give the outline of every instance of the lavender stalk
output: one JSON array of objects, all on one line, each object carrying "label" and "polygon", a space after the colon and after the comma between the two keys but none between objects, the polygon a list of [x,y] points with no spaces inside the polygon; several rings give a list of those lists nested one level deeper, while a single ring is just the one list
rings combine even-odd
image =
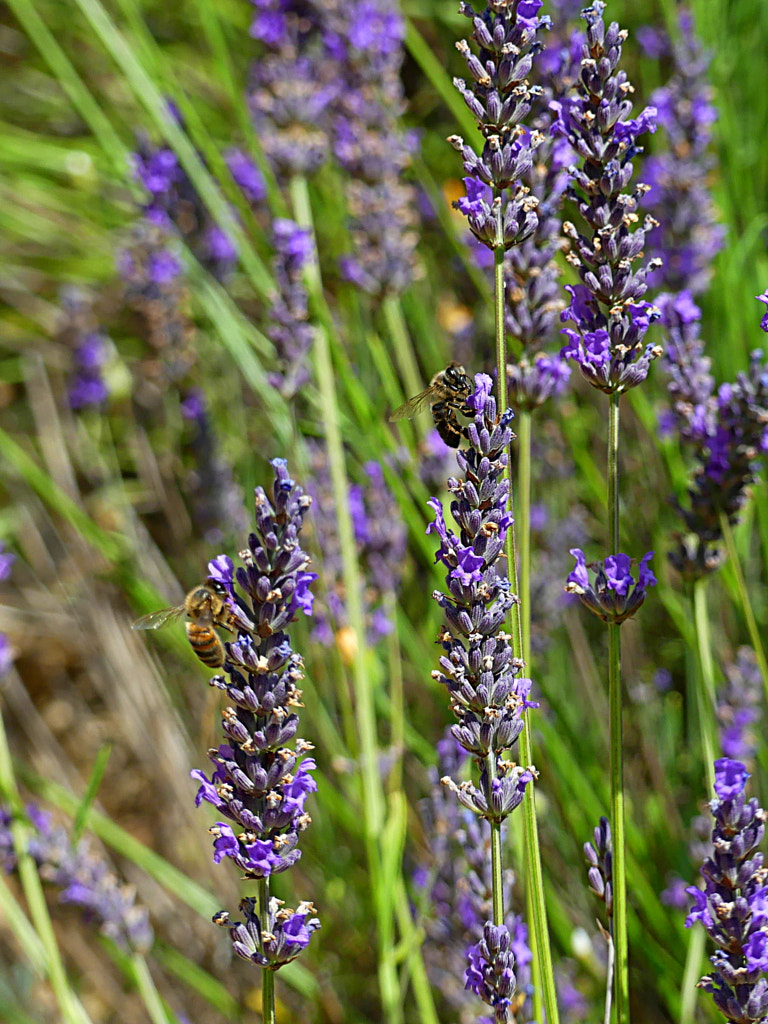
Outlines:
[{"label": "lavender stalk", "polygon": [[715,761],[715,797],[709,804],[714,821],[712,832],[712,852],[704,861],[701,870],[705,883],[704,891],[692,886],[686,891],[694,898],[694,905],[686,920],[686,927],[701,922],[718,949],[710,958],[714,970],[699,981],[699,987],[711,993],[717,1008],[730,1024],[748,1024],[764,1020],[768,1009],[768,940],[764,856],[757,850],[765,834],[766,812],[759,806],[756,798],[745,799],[745,789],[749,774],[742,763],[726,758]]},{"label": "lavender stalk", "polygon": [[209,564],[210,582],[226,594],[230,628],[237,638],[226,643],[223,670],[210,684],[225,692],[231,703],[222,713],[223,743],[208,753],[215,768],[210,778],[198,769],[191,773],[201,784],[195,802],[209,801],[227,818],[212,827],[215,863],[230,858],[245,879],[258,881],[258,899],[246,896],[239,905],[244,920],[231,922],[226,911],[215,916],[214,923],[228,927],[235,954],[263,968],[263,1019],[274,1021],[274,973],[308,946],[312,932],[320,926],[311,904],[302,902],[294,912],[270,894],[270,877],[291,867],[300,858],[299,837],[311,821],[305,810],[306,797],[317,788],[311,774],[316,762],[307,756],[313,745],[296,737],[303,661],[292,649],[287,629],[300,610],[309,615],[313,604],[309,587],[316,575],[307,571],[309,558],[299,545],[299,533],[311,500],[289,476],[284,459],[274,459],[275,480],[270,501],[262,487],[255,490],[256,528],[240,556],[244,564],[236,570],[231,560],[223,554]]},{"label": "lavender stalk", "polygon": [[[647,188],[638,184],[632,193],[626,191],[631,181],[638,136],[655,128],[655,108],[648,108],[632,120],[631,86],[624,71],[618,69],[626,33],[614,22],[606,27],[602,16],[606,4],[598,0],[581,13],[587,24],[578,84],[573,96],[550,104],[559,113],[552,132],[564,136],[583,162],[569,169],[572,181],[568,191],[589,231],[584,235],[571,223],[564,224],[564,232],[574,245],[567,258],[577,271],[582,284],[567,287],[573,301],[560,318],[573,321],[575,328],[563,331],[570,340],[561,353],[574,359],[588,383],[609,395],[608,432],[608,551],[619,552],[619,499],[618,462],[620,395],[643,382],[652,361],[662,353],[658,345],[643,343],[647,330],[660,314],[644,299],[647,275],[657,267],[657,260],[632,268],[642,256],[646,233],[655,223],[648,219],[642,228],[635,228],[637,204]],[[611,763],[611,821],[614,853],[615,999],[618,1024],[628,1024],[629,1014],[626,877],[624,822],[622,714],[619,623],[608,621],[609,643],[608,673]]]},{"label": "lavender stalk", "polygon": [[[475,119],[485,142],[479,155],[457,135],[448,139],[461,154],[466,175],[467,198],[457,203],[476,239],[494,252],[494,308],[498,396],[501,410],[507,407],[507,358],[505,312],[504,253],[533,234],[537,226],[537,200],[521,180],[532,168],[534,150],[542,142],[542,136],[521,126],[540,90],[529,85],[527,76],[541,44],[535,39],[543,23],[537,16],[541,0],[515,0],[511,3],[491,1],[480,16],[466,3],[460,11],[473,22],[472,37],[480,52],[476,56],[465,39],[457,44],[471,77],[469,85],[458,78],[454,82]],[[549,1021],[556,1024],[558,1015],[546,917],[533,792],[526,797],[525,830],[527,876],[532,910],[534,967],[536,973],[535,1012],[541,1017],[540,991],[543,995]],[[495,925],[502,925],[500,831],[492,828],[492,846]],[[511,521],[507,536],[507,557],[512,590],[518,592],[517,555]],[[523,638],[518,605],[511,610],[516,658],[523,659]],[[521,752],[527,762],[532,758],[530,737],[525,720]],[[512,505],[512,477],[509,457],[506,466],[509,509]]]}]

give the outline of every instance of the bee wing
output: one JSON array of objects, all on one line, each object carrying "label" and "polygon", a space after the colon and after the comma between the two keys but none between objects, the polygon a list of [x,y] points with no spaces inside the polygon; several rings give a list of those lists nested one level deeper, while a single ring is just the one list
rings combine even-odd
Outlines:
[{"label": "bee wing", "polygon": [[172,607],[163,609],[153,612],[141,617],[132,624],[132,630],[140,630],[159,629],[168,623],[176,620],[182,617],[186,610],[184,605]]},{"label": "bee wing", "polygon": [[420,393],[410,399],[392,413],[389,418],[390,423],[406,418],[412,418],[435,401],[434,390],[432,385]]}]

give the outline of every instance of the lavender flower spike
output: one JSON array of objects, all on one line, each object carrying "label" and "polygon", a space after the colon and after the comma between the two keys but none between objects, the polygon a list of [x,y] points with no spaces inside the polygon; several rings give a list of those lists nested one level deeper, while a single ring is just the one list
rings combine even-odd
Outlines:
[{"label": "lavender flower spike", "polygon": [[[153,933],[147,909],[136,902],[136,892],[132,886],[120,883],[104,855],[95,849],[87,837],[74,844],[65,828],[54,827],[49,814],[33,804],[26,809],[32,832],[29,839],[28,851],[36,863],[42,879],[59,889],[59,901],[80,907],[87,919],[97,922],[101,933],[125,949],[146,953],[153,944]],[[0,807],[0,866],[7,874],[16,870],[17,864],[11,830],[12,816],[6,809]]]},{"label": "lavender flower spike", "polygon": [[485,924],[483,938],[468,950],[469,965],[465,973],[465,988],[473,990],[485,1003],[494,1008],[494,1021],[498,1024],[506,1024],[513,1021],[512,1001],[516,988],[516,977],[514,972],[515,958],[511,948],[512,940],[509,932],[505,925],[495,926],[490,921]]},{"label": "lavender flower spike", "polygon": [[282,909],[284,902],[274,897],[270,898],[267,918],[263,925],[255,911],[256,900],[247,896],[239,904],[246,921],[230,923],[226,912],[216,915],[213,922],[221,926],[229,926],[234,952],[244,960],[275,971],[293,960],[308,946],[312,933],[321,926],[317,917],[306,918],[315,911],[312,903],[301,903],[295,911],[289,908]]},{"label": "lavender flower spike", "polygon": [[569,168],[572,182],[567,191],[587,225],[590,234],[582,234],[571,222],[564,223],[564,232],[574,245],[566,259],[576,268],[582,284],[567,287],[572,303],[561,315],[562,321],[572,320],[576,328],[562,331],[570,339],[561,354],[577,361],[585,380],[605,393],[620,393],[641,383],[648,374],[650,362],[661,354],[660,345],[644,344],[645,333],[660,313],[642,298],[647,289],[646,276],[659,265],[654,259],[634,270],[632,265],[642,257],[646,233],[656,224],[648,218],[643,227],[632,230],[639,200],[647,188],[639,184],[632,193],[626,191],[633,173],[632,159],[640,150],[636,141],[643,132],[655,130],[656,108],[648,107],[632,120],[631,86],[624,72],[617,70],[626,34],[615,22],[606,27],[601,17],[606,4],[598,0],[581,12],[588,25],[576,95],[550,104],[557,115],[551,132],[563,136],[582,159],[582,166]]},{"label": "lavender flower spike", "polygon": [[705,883],[705,890],[691,887],[686,891],[694,898],[694,905],[686,921],[687,928],[700,920],[718,948],[710,958],[714,971],[700,980],[699,987],[711,993],[718,1009],[731,1024],[748,1024],[764,1020],[768,1011],[768,887],[765,883],[764,857],[757,849],[765,834],[766,811],[759,807],[756,798],[745,800],[745,789],[749,774],[742,763],[722,757],[715,762],[715,798],[710,803],[710,810],[714,818],[712,854],[705,859],[701,870]]},{"label": "lavender flower spike", "polygon": [[447,139],[461,154],[466,175],[467,198],[458,202],[456,207],[467,216],[470,229],[478,240],[491,249],[501,247],[505,250],[529,237],[536,230],[538,201],[520,181],[532,167],[534,149],[543,141],[540,133],[527,130],[521,123],[530,111],[533,98],[540,93],[539,87],[530,87],[527,80],[535,54],[542,48],[535,36],[549,21],[536,16],[543,0],[491,0],[481,15],[477,15],[467,2],[460,3],[460,11],[473,22],[472,38],[479,48],[479,56],[474,53],[465,39],[456,45],[467,66],[471,82],[454,79],[454,83],[475,119],[485,140],[482,153],[478,154],[457,135]]},{"label": "lavender flower spike", "polygon": [[[609,556],[602,562],[597,561],[587,564],[583,550],[574,547],[569,553],[576,559],[576,566],[568,576],[565,591],[576,595],[588,609],[604,621],[619,624],[635,614],[645,599],[647,588],[658,583],[648,563],[655,552],[647,552],[639,562],[637,583],[632,574],[632,567],[635,561],[623,553]],[[594,586],[590,581],[587,568],[592,569],[595,574]]]},{"label": "lavender flower spike", "polygon": [[[287,629],[300,611],[311,614],[313,598],[308,588],[317,575],[307,571],[310,559],[299,545],[299,533],[311,500],[289,476],[284,459],[274,459],[271,464],[276,474],[271,500],[260,486],[255,492],[256,531],[249,536],[248,548],[239,554],[244,564],[235,571],[232,561],[223,554],[209,564],[210,579],[224,586],[237,638],[225,644],[226,658],[222,674],[214,677],[210,684],[226,692],[230,704],[221,715],[225,742],[208,754],[215,767],[210,779],[199,769],[190,774],[201,783],[195,802],[210,801],[228,821],[219,821],[212,829],[215,863],[229,857],[246,879],[263,879],[291,867],[302,854],[297,847],[300,834],[312,822],[305,809],[306,798],[317,788],[311,773],[316,766],[313,759],[305,756],[313,745],[296,737],[301,700],[302,658],[292,650]],[[267,944],[278,934],[272,928],[281,917],[270,910],[270,921],[254,922],[251,903],[242,908],[247,922],[234,926],[231,935],[239,956],[248,945],[246,933],[258,944],[258,955],[246,957],[258,963],[265,957],[275,969],[287,960],[282,959],[283,947],[272,949]],[[225,915],[217,915],[217,924],[226,920]]]},{"label": "lavender flower spike", "polygon": [[458,723],[452,727],[452,735],[474,760],[480,772],[479,788],[468,782],[457,784],[449,778],[442,780],[468,809],[492,822],[502,822],[522,801],[526,785],[534,779],[534,771],[502,758],[502,753],[513,746],[523,728],[522,714],[533,705],[527,700],[532,681],[520,677],[524,665],[513,657],[509,634],[503,629],[507,611],[518,599],[510,593],[509,581],[497,567],[512,518],[507,509],[508,481],[503,474],[508,460],[506,450],[511,440],[511,409],[498,416],[495,399],[490,395],[492,380],[483,373],[475,376],[477,389],[467,402],[477,413],[468,430],[469,448],[457,452],[457,461],[464,476],[448,480],[448,487],[454,496],[450,511],[460,533],[456,535],[445,523],[442,503],[434,497],[429,502],[436,515],[426,532],[436,532],[441,541],[436,559],[445,565],[447,594],[435,590],[433,596],[444,610],[447,622],[438,639],[444,651],[433,677],[447,688]]}]

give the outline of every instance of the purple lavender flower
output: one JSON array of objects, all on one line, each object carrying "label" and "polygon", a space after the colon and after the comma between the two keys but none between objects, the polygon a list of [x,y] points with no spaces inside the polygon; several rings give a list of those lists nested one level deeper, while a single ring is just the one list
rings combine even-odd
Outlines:
[{"label": "purple lavender flower", "polygon": [[106,360],[110,339],[99,331],[96,317],[93,310],[93,297],[83,290],[75,287],[65,287],[60,292],[62,316],[59,332],[60,339],[73,351],[73,366],[68,385],[69,406],[76,412],[86,408],[103,406],[109,396],[109,390],[102,374],[102,369]]},{"label": "purple lavender flower", "polygon": [[4,550],[5,546],[3,542],[0,542],[0,581],[4,581],[10,578],[11,572],[11,568],[16,559],[16,554]]},{"label": "purple lavender flower", "polygon": [[294,397],[309,379],[307,358],[315,337],[315,330],[309,321],[308,297],[303,277],[303,268],[313,256],[314,249],[310,233],[289,219],[278,218],[273,221],[273,236],[276,252],[272,264],[277,290],[268,314],[270,323],[267,332],[276,349],[277,368],[268,375],[269,382],[287,398]]},{"label": "purple lavender flower", "polygon": [[563,394],[571,375],[571,368],[561,356],[551,356],[539,351],[531,360],[523,357],[516,363],[507,363],[507,375],[510,400],[512,404],[522,409],[532,410],[540,406],[549,398]]},{"label": "purple lavender flower", "polygon": [[181,402],[182,417],[189,425],[188,435],[183,439],[183,446],[191,464],[186,480],[186,490],[190,501],[193,517],[207,545],[220,543],[224,536],[245,529],[246,522],[243,507],[243,495],[233,476],[232,468],[221,455],[202,390],[194,389],[186,393]]},{"label": "purple lavender flower", "polygon": [[768,1013],[768,981],[765,976],[768,966],[768,888],[765,884],[764,856],[757,849],[764,837],[766,814],[755,798],[745,800],[745,789],[749,774],[742,763],[726,758],[715,761],[715,798],[709,804],[714,821],[712,832],[713,850],[701,867],[705,888],[690,887],[688,891],[694,900],[694,905],[686,920],[686,927],[701,921],[718,949],[710,958],[714,970],[699,981],[699,987],[711,993],[718,1010],[733,1024],[763,1021]]},{"label": "purple lavender flower", "polygon": [[[87,919],[98,921],[101,933],[123,947],[145,953],[152,945],[153,935],[147,910],[136,903],[134,887],[120,883],[103,854],[95,849],[86,838],[73,844],[65,828],[54,828],[48,813],[31,804],[27,809],[28,822],[33,830],[29,840],[28,852],[34,858],[42,878],[60,890],[59,900],[82,908]],[[0,807],[0,865],[8,874],[16,869],[16,858],[11,831],[12,817],[8,810]]]},{"label": "purple lavender flower", "polygon": [[[425,836],[429,845],[429,860],[420,866],[413,879],[417,888],[426,889],[429,902],[424,922],[427,938],[423,948],[428,974],[435,990],[441,993],[454,1010],[463,1010],[474,1006],[474,999],[454,984],[466,966],[468,946],[477,944],[483,936],[483,926],[492,914],[491,864],[488,854],[490,839],[489,827],[473,813],[459,804],[440,782],[442,776],[459,777],[467,765],[468,755],[447,730],[437,744],[438,766],[429,770],[430,792],[420,807]],[[531,952],[527,943],[527,927],[518,915],[508,909],[504,922],[512,938],[512,950],[515,956],[518,985],[513,1010],[519,1015],[531,990],[530,973]],[[515,875],[510,869],[503,872],[503,906],[511,907]],[[502,826],[502,845],[507,830]]]},{"label": "purple lavender flower", "polygon": [[253,0],[256,11],[250,34],[264,44],[265,52],[252,66],[249,88],[249,108],[264,152],[279,177],[289,179],[292,175],[311,175],[328,159],[331,149],[333,106],[341,87],[338,62],[328,51],[324,35],[326,26],[323,8],[312,3],[299,4],[289,0]]},{"label": "purple lavender flower", "polygon": [[720,730],[720,745],[726,757],[750,764],[756,756],[757,738],[754,727],[762,716],[763,680],[754,651],[750,647],[742,646],[737,651],[736,660],[725,667],[726,683],[718,690],[716,712]]},{"label": "purple lavender flower", "polygon": [[323,7],[326,20],[325,41],[328,56],[338,61],[340,85],[333,107],[333,153],[349,177],[345,190],[352,250],[341,259],[343,277],[373,296],[399,293],[414,279],[417,212],[416,191],[406,178],[415,145],[415,136],[404,132],[398,123],[405,106],[401,74],[405,21],[393,0],[349,0],[345,3],[329,3]]},{"label": "purple lavender flower", "polygon": [[[212,219],[188,176],[178,163],[175,153],[171,149],[153,146],[147,138],[140,138],[137,149],[133,155],[134,176],[147,190],[150,196],[149,201],[143,205],[142,210],[146,221],[170,234],[177,230],[197,258],[215,277],[224,278],[232,268],[237,255],[237,250],[232,240]],[[163,274],[163,269],[158,267],[156,273]]]},{"label": "purple lavender flower", "polygon": [[768,289],[763,294],[754,297],[759,301],[763,302],[766,306],[766,311],[762,317],[760,326],[763,331],[768,332]]},{"label": "purple lavender flower", "polygon": [[237,148],[232,148],[225,155],[226,164],[234,180],[247,200],[253,204],[259,204],[266,199],[267,192],[265,183],[261,172],[245,152]]},{"label": "purple lavender flower", "polygon": [[713,405],[714,379],[711,374],[711,360],[704,353],[704,342],[699,336],[701,313],[688,290],[684,290],[676,294],[664,294],[659,297],[658,304],[661,314],[661,322],[666,334],[664,355],[662,364],[668,375],[668,387],[672,400],[672,408],[661,424],[664,434],[677,430],[685,441],[697,443],[715,431],[715,411]]},{"label": "purple lavender flower", "polygon": [[317,788],[310,773],[316,766],[311,758],[298,759],[311,750],[311,743],[296,739],[294,751],[284,745],[295,737],[299,718],[290,708],[300,706],[300,692],[296,686],[303,676],[301,657],[291,650],[287,628],[299,610],[311,613],[311,595],[307,587],[317,575],[305,571],[310,561],[299,545],[298,536],[311,501],[289,477],[284,459],[271,461],[275,472],[272,504],[261,487],[255,491],[256,531],[250,535],[248,548],[241,554],[245,566],[237,569],[224,555],[209,563],[210,576],[227,589],[238,637],[227,644],[223,674],[215,676],[210,684],[226,692],[231,704],[222,719],[225,742],[210,754],[215,769],[210,779],[198,769],[191,774],[201,783],[195,802],[208,801],[241,829],[237,835],[225,821],[213,827],[215,862],[230,857],[247,878],[263,878],[291,867],[299,857],[298,838],[310,821],[304,807],[307,796]]},{"label": "purple lavender flower", "polygon": [[[723,559],[717,543],[722,537],[721,516],[725,515],[731,524],[736,524],[747,501],[747,489],[757,476],[764,456],[768,450],[768,365],[763,363],[763,353],[758,349],[751,354],[749,370],[738,374],[735,382],[722,384],[716,392],[692,408],[685,425],[684,439],[691,442],[696,462],[692,484],[688,491],[688,507],[676,506],[689,532],[676,535],[676,547],[670,554],[670,560],[686,579],[694,579],[719,567]],[[680,376],[695,377],[696,371],[691,360]],[[705,399],[706,389],[702,384],[701,397]]]},{"label": "purple lavender flower", "polygon": [[[399,507],[386,483],[382,466],[373,460],[363,466],[365,481],[351,485],[349,494],[350,510],[358,556],[365,580],[364,600],[368,639],[372,645],[392,631],[391,606],[399,589],[407,543],[407,534]],[[340,544],[338,536],[330,474],[325,447],[310,445],[312,453],[312,475],[307,488],[314,498],[316,511],[315,520],[317,543],[322,553],[323,577],[327,584],[314,636],[321,642],[330,645],[336,641],[345,657],[350,653],[344,645],[348,638],[346,606]]]},{"label": "purple lavender flower", "polygon": [[[316,575],[307,571],[310,559],[300,546],[299,535],[311,500],[289,476],[284,459],[272,460],[275,477],[271,501],[260,486],[255,492],[256,528],[240,556],[244,565],[236,569],[224,554],[209,562],[210,578],[225,588],[237,638],[227,643],[223,673],[214,677],[210,684],[227,693],[228,705],[221,718],[225,741],[208,754],[215,768],[210,778],[198,769],[190,774],[201,783],[195,802],[209,801],[227,820],[212,826],[215,863],[230,858],[245,879],[264,879],[289,868],[300,858],[299,835],[312,822],[305,808],[307,797],[318,788],[311,774],[317,765],[308,755],[313,745],[297,737],[298,717],[294,709],[301,706],[302,658],[292,650],[287,629],[300,611],[310,615],[313,600],[309,588]],[[246,922],[234,924],[230,933],[236,953],[253,962],[275,969],[295,957],[319,923],[305,920],[308,910],[280,912],[278,903],[269,903],[267,919],[260,919],[253,913],[254,901],[247,899],[240,903]],[[215,918],[216,923],[227,923],[228,917],[224,911]]]},{"label": "purple lavender flower", "polygon": [[489,920],[484,926],[483,937],[477,944],[469,949],[467,954],[469,963],[465,973],[465,988],[472,990],[481,1000],[493,1008],[495,1024],[510,1024],[513,1020],[513,999],[516,990],[517,980],[514,972],[515,958],[511,948],[512,938],[505,925],[495,926]]},{"label": "purple lavender flower", "polygon": [[660,346],[643,343],[648,328],[658,317],[658,311],[641,297],[645,294],[647,274],[657,266],[654,260],[634,270],[632,266],[643,254],[644,240],[651,223],[630,232],[638,202],[647,189],[639,184],[632,193],[626,191],[633,173],[632,159],[639,150],[636,139],[646,131],[655,131],[655,108],[648,107],[632,120],[631,86],[624,71],[617,70],[626,33],[615,22],[606,27],[601,16],[606,4],[597,0],[581,13],[587,23],[579,83],[575,95],[551,103],[557,115],[552,132],[565,138],[581,159],[581,166],[570,167],[572,182],[566,193],[575,203],[592,235],[581,234],[571,222],[564,223],[564,232],[574,245],[566,259],[576,268],[582,284],[567,287],[572,301],[560,319],[574,322],[575,328],[562,331],[569,340],[561,355],[575,359],[588,382],[605,393],[623,392],[646,379],[651,361],[662,353]]},{"label": "purple lavender flower", "polygon": [[650,43],[655,53],[662,51],[671,55],[674,72],[667,84],[653,93],[650,102],[658,110],[658,122],[667,137],[669,149],[646,159],[642,170],[643,180],[651,187],[644,204],[658,222],[646,236],[646,254],[663,260],[663,265],[648,276],[649,284],[676,292],[686,289],[693,294],[702,293],[711,278],[713,258],[723,245],[724,229],[717,222],[710,185],[715,161],[711,155],[712,127],[717,115],[707,77],[710,59],[696,39],[690,11],[681,10],[679,14],[680,33],[674,41],[646,35],[639,40],[648,53]]},{"label": "purple lavender flower", "polygon": [[534,777],[532,770],[516,766],[501,755],[513,746],[523,728],[522,715],[527,707],[531,681],[519,677],[523,666],[513,657],[509,636],[503,629],[507,611],[516,600],[497,566],[512,519],[507,509],[508,481],[504,474],[508,459],[506,450],[513,436],[510,428],[511,410],[497,416],[495,399],[490,395],[492,381],[487,375],[477,374],[476,390],[467,403],[476,410],[475,421],[468,426],[469,447],[456,455],[463,477],[449,479],[448,488],[454,494],[450,512],[459,531],[457,536],[445,523],[442,502],[434,497],[429,502],[436,515],[426,532],[435,532],[441,543],[435,559],[445,566],[447,594],[435,590],[433,596],[442,607],[448,623],[438,638],[444,652],[433,677],[447,688],[458,723],[452,727],[452,735],[475,761],[480,773],[479,788],[467,780],[458,784],[448,777],[444,782],[467,808],[490,821],[501,822],[521,803],[525,787]]},{"label": "purple lavender flower", "polygon": [[109,390],[101,374],[101,369],[106,359],[107,338],[99,334],[90,334],[84,338],[74,351],[74,373],[69,384],[69,405],[75,411],[80,411],[85,408],[102,406],[109,397]]},{"label": "purple lavender flower", "polygon": [[188,373],[196,358],[192,342],[193,332],[185,309],[186,301],[181,263],[168,247],[170,239],[164,230],[149,223],[141,223],[136,226],[130,247],[119,254],[118,269],[124,283],[124,295],[129,306],[135,310],[143,322],[149,343],[155,351],[156,358],[141,367],[143,374],[155,387],[177,382]]},{"label": "purple lavender flower", "polygon": [[320,927],[319,919],[313,916],[315,909],[311,903],[302,902],[296,909],[284,908],[283,902],[275,897],[270,898],[266,918],[262,921],[256,912],[256,900],[247,896],[239,904],[245,921],[230,922],[226,911],[216,915],[213,923],[229,927],[234,952],[244,960],[274,971],[295,959],[308,946],[312,933]]},{"label": "purple lavender flower", "polygon": [[[583,605],[604,621],[619,624],[635,614],[645,600],[647,588],[656,584],[657,580],[648,564],[654,552],[647,552],[638,563],[637,582],[632,574],[632,569],[636,562],[624,553],[609,556],[602,561],[593,561],[587,566],[584,553],[580,548],[572,548],[569,553],[576,559],[576,566],[568,576],[565,588],[567,593],[577,594]],[[595,573],[594,585],[590,580],[587,567]]]},{"label": "purple lavender flower", "polygon": [[530,237],[536,228],[538,200],[521,181],[531,169],[534,151],[543,139],[540,133],[528,131],[522,125],[541,89],[529,86],[527,77],[531,70],[534,58],[542,47],[535,37],[546,22],[536,16],[542,0],[525,0],[508,5],[491,4],[478,16],[467,2],[461,4],[460,11],[473,22],[472,38],[479,49],[479,56],[472,51],[466,39],[456,45],[467,66],[471,82],[454,78],[454,83],[475,119],[485,141],[482,152],[478,154],[458,136],[451,136],[448,141],[461,153],[467,186],[467,200],[454,204],[468,217],[468,225],[474,236],[487,247],[508,249]]},{"label": "purple lavender flower", "polygon": [[612,843],[610,826],[607,818],[601,816],[599,824],[594,830],[594,845],[587,841],[583,847],[584,854],[588,867],[589,888],[605,906],[609,924],[612,919],[613,910],[612,897]]}]

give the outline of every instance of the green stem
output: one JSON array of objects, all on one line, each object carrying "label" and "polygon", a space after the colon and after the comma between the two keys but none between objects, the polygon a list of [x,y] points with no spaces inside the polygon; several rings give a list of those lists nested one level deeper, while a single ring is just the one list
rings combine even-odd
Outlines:
[{"label": "green stem", "polygon": [[398,369],[405,384],[408,395],[415,395],[421,391],[424,386],[415,355],[407,326],[399,299],[393,296],[386,296],[382,303],[382,309],[394,352]]},{"label": "green stem", "polygon": [[[275,972],[265,967],[262,971],[262,1018],[263,1024],[275,1024]],[[264,929],[269,918],[269,907],[270,890],[268,878],[261,878],[258,882],[258,905],[259,909],[258,917]]]},{"label": "green stem", "polygon": [[519,560],[519,588],[522,641],[523,657],[530,672],[531,645],[531,528],[530,524],[531,492],[531,412],[527,410],[520,410],[517,422],[518,477],[516,495],[517,516],[515,526]]},{"label": "green stem", "polygon": [[[378,845],[384,822],[384,800],[378,768],[378,744],[372,688],[366,666],[367,652],[362,599],[362,588],[352,522],[339,408],[331,355],[329,332],[331,321],[326,308],[319,266],[315,258],[305,268],[305,277],[315,317],[315,339],[312,352],[325,433],[341,554],[347,616],[355,639],[352,666],[356,724],[360,751],[363,797],[363,829],[377,924],[379,947],[379,982],[386,1020],[397,1020],[399,1015],[398,998],[399,990],[391,947],[385,943],[392,932],[390,917],[393,913],[392,894],[382,891],[381,857]],[[302,176],[291,178],[289,189],[295,221],[315,235],[307,182]]]},{"label": "green stem", "polygon": [[731,565],[735,575],[741,603],[751,641],[762,677],[765,694],[768,700],[768,663],[766,659],[765,651],[749,597],[744,576],[736,547],[732,529],[726,514],[721,513],[720,519],[722,531]]},{"label": "green stem", "polygon": [[[558,1024],[559,1020],[544,893],[543,875],[539,845],[534,786],[529,784],[526,788],[523,804],[523,821],[526,879],[526,897],[531,928],[529,940],[532,954],[533,998],[534,1018],[543,1021],[542,998],[548,1024]],[[504,251],[499,245],[494,251],[494,298],[498,402],[500,412],[508,407],[506,337],[504,317]],[[516,530],[514,521],[506,536],[506,551],[510,586],[513,593],[520,595],[515,534]],[[510,611],[514,657],[524,661],[524,644],[520,604],[514,604]],[[523,717],[523,730],[519,739],[520,763],[527,766],[532,763],[533,755],[529,718],[527,712]],[[509,483],[509,510],[514,515],[511,451],[506,472]]]},{"label": "green stem", "polygon": [[[628,951],[623,772],[623,747],[620,626],[609,622],[609,708],[611,819],[613,858],[613,924],[615,951],[614,981],[617,1024],[629,1024]],[[609,409],[608,473],[609,553],[619,553],[619,513],[618,454],[620,415],[620,394],[611,393]]]},{"label": "green stem", "polygon": [[156,987],[145,958],[137,953],[131,957],[131,965],[134,979],[143,1001],[152,1024],[168,1024],[178,1019],[173,1015],[167,1013],[161,996]]},{"label": "green stem", "polygon": [[710,797],[714,790],[714,768],[715,752],[717,748],[715,712],[716,703],[715,688],[715,670],[712,655],[711,638],[706,597],[707,577],[701,577],[693,583],[693,610],[698,662],[699,678],[696,688],[695,703],[699,720],[699,727],[707,774],[707,792]]}]

